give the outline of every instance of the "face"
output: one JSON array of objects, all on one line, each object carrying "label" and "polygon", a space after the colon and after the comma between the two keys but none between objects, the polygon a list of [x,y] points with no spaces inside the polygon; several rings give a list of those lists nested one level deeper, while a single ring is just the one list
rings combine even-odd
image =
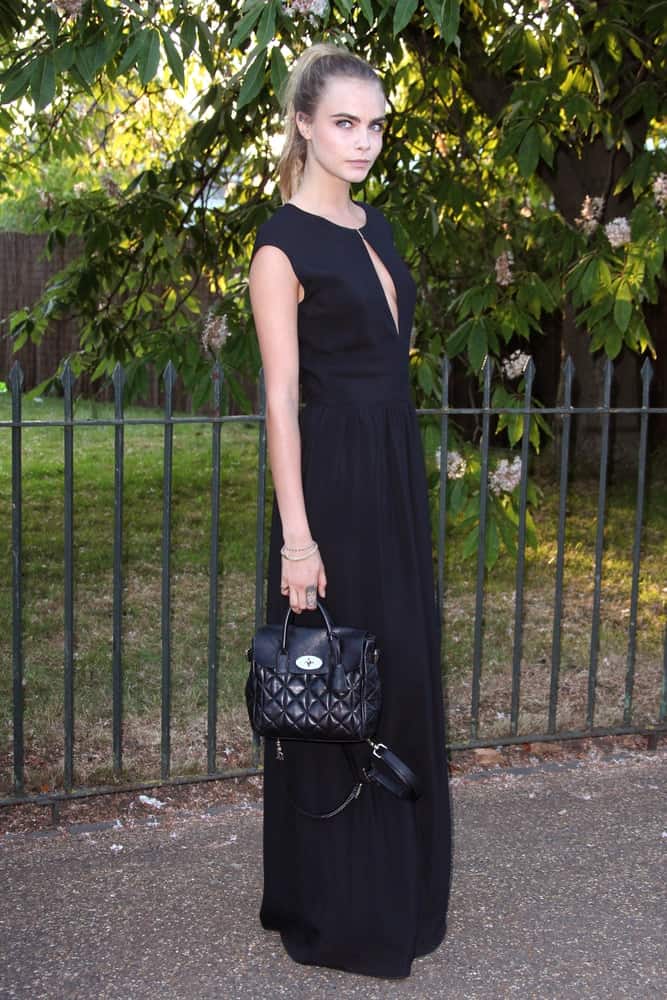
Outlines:
[{"label": "face", "polygon": [[385,99],[381,88],[377,82],[349,77],[332,77],[324,89],[314,115],[310,118],[300,113],[297,117],[297,127],[307,141],[306,171],[317,170],[347,182],[359,182],[365,179],[381,149],[385,117]]}]

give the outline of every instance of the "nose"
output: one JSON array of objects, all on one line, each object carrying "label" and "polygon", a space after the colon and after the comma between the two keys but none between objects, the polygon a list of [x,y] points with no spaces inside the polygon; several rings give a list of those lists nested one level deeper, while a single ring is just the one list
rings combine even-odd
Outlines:
[{"label": "nose", "polygon": [[370,148],[370,139],[368,131],[363,127],[358,130],[356,145],[360,149],[366,150]]}]

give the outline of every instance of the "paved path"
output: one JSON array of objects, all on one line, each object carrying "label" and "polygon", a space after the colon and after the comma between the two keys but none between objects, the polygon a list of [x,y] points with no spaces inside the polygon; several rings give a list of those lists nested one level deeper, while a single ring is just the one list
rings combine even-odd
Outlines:
[{"label": "paved path", "polygon": [[258,806],[223,806],[201,816],[184,815],[126,826],[8,835],[0,840],[0,997],[15,1000],[317,1000],[328,998],[443,1000],[622,1000],[664,1000],[667,995],[667,752],[621,755],[601,760],[465,776],[454,780],[455,861],[450,930],[439,951],[415,962],[409,980],[388,981],[299,966],[287,958],[277,936],[259,926],[261,812]]}]

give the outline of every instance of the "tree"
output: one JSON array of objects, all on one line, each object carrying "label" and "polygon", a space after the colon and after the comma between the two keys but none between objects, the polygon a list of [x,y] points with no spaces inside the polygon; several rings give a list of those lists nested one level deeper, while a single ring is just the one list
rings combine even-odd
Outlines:
[{"label": "tree", "polygon": [[[15,317],[11,330],[17,344],[46,335],[51,318],[74,312],[81,323],[81,351],[75,362],[107,377],[117,359],[133,365],[172,357],[189,385],[204,384],[195,293],[203,281],[215,286],[230,332],[221,357],[234,370],[253,370],[258,363],[244,290],[252,230],[276,206],[274,136],[280,131],[279,94],[290,61],[308,42],[323,37],[344,42],[378,66],[384,77],[392,117],[382,161],[361,194],[388,211],[402,249],[419,277],[420,293],[412,364],[420,403],[438,403],[441,354],[461,355],[476,374],[487,354],[500,358],[519,344],[534,342],[545,329],[582,365],[588,352],[654,354],[661,345],[646,321],[646,307],[664,295],[664,254],[667,241],[666,67],[666,4],[625,0],[443,0],[336,0],[330,6],[322,0],[148,3],[62,0],[51,7],[31,2],[15,6],[15,17],[2,20],[2,171],[10,188],[22,161],[50,161],[66,150],[85,157],[85,139],[100,130],[100,116],[79,117],[91,101],[107,116],[125,91],[153,106],[166,87],[186,94],[191,73],[200,73],[199,105],[178,141],[138,169],[120,192],[99,188],[44,208],[50,241],[82,237],[83,253],[67,272],[52,282],[38,306]],[[519,404],[521,388],[498,384],[505,405]],[[22,128],[28,142],[11,139]],[[509,423],[515,440],[521,425]]]}]

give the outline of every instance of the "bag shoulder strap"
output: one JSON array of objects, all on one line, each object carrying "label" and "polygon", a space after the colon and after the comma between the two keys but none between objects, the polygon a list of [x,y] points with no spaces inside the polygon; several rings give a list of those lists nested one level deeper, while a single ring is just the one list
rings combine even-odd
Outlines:
[{"label": "bag shoulder strap", "polygon": [[[354,801],[359,797],[364,784],[375,784],[401,799],[414,801],[420,797],[421,789],[418,778],[409,766],[384,744],[367,740],[372,749],[371,766],[362,769],[361,780],[355,784],[345,799],[333,810],[322,813],[312,813],[292,803],[297,812],[307,818],[321,820],[333,818],[341,813]],[[285,759],[281,747],[279,758]],[[373,762],[373,758],[381,763],[380,767]]]}]

